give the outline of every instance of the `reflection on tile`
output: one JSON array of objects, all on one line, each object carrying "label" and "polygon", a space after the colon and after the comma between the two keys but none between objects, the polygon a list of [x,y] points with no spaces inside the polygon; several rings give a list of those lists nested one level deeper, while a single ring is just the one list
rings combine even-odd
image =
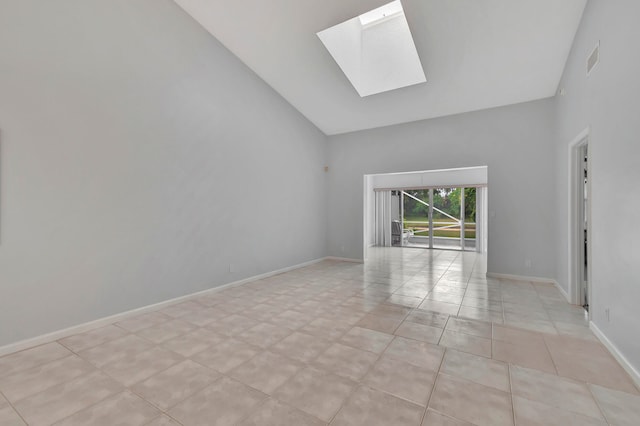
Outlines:
[{"label": "reflection on tile", "polygon": [[322,420],[329,422],[338,411],[346,399],[354,390],[356,383],[348,379],[326,372],[311,368],[305,368],[282,386],[275,392],[274,397]]},{"label": "reflection on tile", "polygon": [[365,350],[376,353],[381,353],[393,339],[393,336],[388,334],[368,329],[357,327],[353,327],[348,333],[344,335],[340,341],[343,344],[356,348]]},{"label": "reflection on tile", "polygon": [[186,360],[167,369],[132,387],[132,390],[164,411],[187,398],[189,396],[200,390],[218,378],[219,374],[190,360]]},{"label": "reflection on tile", "polygon": [[492,335],[492,325],[491,323],[460,318],[450,317],[445,329],[449,331],[473,335],[479,337],[491,339]]},{"label": "reflection on tile", "polygon": [[396,330],[394,334],[399,336],[434,344],[438,343],[443,332],[441,328],[434,327],[417,323],[406,321],[404,321]]},{"label": "reflection on tile", "polygon": [[591,385],[590,388],[610,424],[625,426],[631,426],[640,424],[640,396],[630,394],[596,385]]},{"label": "reflection on tile", "polygon": [[190,425],[204,425],[219,426],[234,425],[262,402],[267,396],[261,392],[231,379],[223,377],[204,389],[169,410],[168,414],[183,424]]},{"label": "reflection on tile", "polygon": [[508,365],[501,362],[470,354],[448,349],[446,352],[443,364],[440,371],[447,374],[461,378],[506,392],[510,392],[509,374]]},{"label": "reflection on tile", "polygon": [[444,349],[436,345],[400,337],[396,337],[384,352],[385,356],[393,358],[410,363],[419,367],[425,368],[432,371],[437,371],[443,358]]},{"label": "reflection on tile", "polygon": [[513,425],[513,417],[510,394],[504,392],[440,373],[430,403],[430,407],[440,412],[472,423],[479,426]]},{"label": "reflection on tile", "polygon": [[423,406],[427,405],[435,380],[436,372],[423,368],[395,359],[383,356],[378,361],[371,369],[362,381],[366,385]]},{"label": "reflection on tile", "polygon": [[408,425],[417,425],[421,420],[424,408],[417,405],[365,386],[360,386],[351,396],[332,421],[332,425],[341,426],[361,425],[365,426]]},{"label": "reflection on tile", "polygon": [[491,340],[484,338],[462,333],[445,330],[440,340],[439,345],[455,349],[460,351],[478,355],[490,358],[492,353]]},{"label": "reflection on tile", "polygon": [[270,398],[238,425],[240,426],[321,426],[326,425],[326,423],[302,411],[271,398]]},{"label": "reflection on tile", "polygon": [[56,426],[81,426],[85,425],[100,426],[109,426],[113,425],[132,426],[144,425],[159,414],[159,411],[149,403],[128,391],[125,391],[81,411],[71,416],[56,424]]}]

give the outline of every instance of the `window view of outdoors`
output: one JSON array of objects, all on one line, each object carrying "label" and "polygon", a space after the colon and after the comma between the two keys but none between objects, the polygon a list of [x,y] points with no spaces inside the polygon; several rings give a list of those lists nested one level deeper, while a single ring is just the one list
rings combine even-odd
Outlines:
[{"label": "window view of outdoors", "polygon": [[[449,247],[456,246],[460,249],[461,213],[461,198],[464,193],[465,248],[471,248],[475,247],[476,229],[476,188],[435,188],[433,192],[433,225],[434,247],[440,247],[445,246]],[[404,198],[404,228],[412,231],[414,236],[413,242],[420,243],[422,237],[429,239],[429,189],[423,190],[406,190]],[[422,244],[429,243],[423,240]]]}]

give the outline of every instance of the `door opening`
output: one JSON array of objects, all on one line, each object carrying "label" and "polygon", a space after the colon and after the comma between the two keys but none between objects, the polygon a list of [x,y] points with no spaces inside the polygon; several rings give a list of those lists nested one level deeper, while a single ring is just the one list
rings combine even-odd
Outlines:
[{"label": "door opening", "polygon": [[592,304],[591,293],[590,255],[591,251],[590,242],[591,238],[590,231],[590,185],[589,164],[590,166],[588,131],[584,131],[570,146],[570,166],[569,170],[570,174],[569,221],[569,257],[570,261],[569,270],[569,286],[571,303],[582,306],[588,313],[590,304]]}]

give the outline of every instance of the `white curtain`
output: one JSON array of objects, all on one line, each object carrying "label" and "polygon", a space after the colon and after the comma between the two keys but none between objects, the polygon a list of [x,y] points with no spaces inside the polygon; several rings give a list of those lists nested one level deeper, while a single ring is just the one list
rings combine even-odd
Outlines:
[{"label": "white curtain", "polygon": [[391,235],[391,224],[392,220],[391,215],[391,206],[392,200],[391,191],[375,191],[375,244],[378,246],[392,246]]}]

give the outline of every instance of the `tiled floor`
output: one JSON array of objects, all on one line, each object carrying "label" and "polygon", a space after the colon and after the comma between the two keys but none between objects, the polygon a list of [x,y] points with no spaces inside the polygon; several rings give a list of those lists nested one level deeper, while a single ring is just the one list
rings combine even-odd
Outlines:
[{"label": "tiled floor", "polygon": [[0,425],[309,425],[557,425],[640,425],[640,394],[627,374],[589,331],[582,309],[568,305],[552,285],[486,279],[484,259],[473,253],[394,248],[373,250],[366,265],[330,261],[200,297],[92,331],[0,358]]}]

